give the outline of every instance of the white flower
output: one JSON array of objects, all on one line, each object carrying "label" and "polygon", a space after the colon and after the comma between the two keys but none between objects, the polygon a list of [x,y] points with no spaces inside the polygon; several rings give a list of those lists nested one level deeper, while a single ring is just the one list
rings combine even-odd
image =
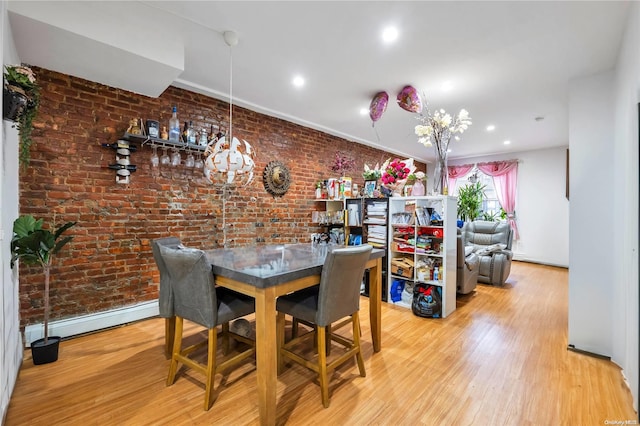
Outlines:
[{"label": "white flower", "polygon": [[442,152],[446,151],[452,134],[459,133],[463,133],[472,123],[471,119],[467,110],[462,109],[454,118],[443,109],[436,110],[432,115],[426,105],[425,105],[419,119],[422,124],[415,126],[415,134],[419,137],[417,141],[427,147],[431,147],[435,143],[437,151]]},{"label": "white flower", "polygon": [[430,126],[422,125],[417,125],[415,128],[415,134],[421,137],[428,136],[432,134],[434,129]]},{"label": "white flower", "polygon": [[430,138],[422,137],[418,139],[418,142],[423,144],[426,147],[430,147],[432,146],[432,142],[431,142]]},{"label": "white flower", "polygon": [[415,175],[416,179],[421,180],[423,180],[425,177],[425,173],[421,171],[419,171],[415,173]]}]

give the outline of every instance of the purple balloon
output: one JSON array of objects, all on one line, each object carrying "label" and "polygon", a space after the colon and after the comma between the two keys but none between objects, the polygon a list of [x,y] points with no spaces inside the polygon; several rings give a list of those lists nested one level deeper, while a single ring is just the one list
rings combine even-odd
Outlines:
[{"label": "purple balloon", "polygon": [[383,91],[376,94],[373,98],[371,102],[369,111],[371,120],[375,123],[378,119],[379,120],[387,108],[389,97],[387,93]]},{"label": "purple balloon", "polygon": [[405,110],[410,112],[417,113],[422,110],[422,102],[419,95],[417,91],[413,86],[407,85],[398,93],[397,98],[398,105]]}]

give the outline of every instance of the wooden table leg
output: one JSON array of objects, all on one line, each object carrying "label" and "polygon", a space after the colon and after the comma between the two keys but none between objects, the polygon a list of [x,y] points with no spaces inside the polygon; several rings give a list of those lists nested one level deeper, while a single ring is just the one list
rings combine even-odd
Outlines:
[{"label": "wooden table leg", "polygon": [[256,312],[256,353],[257,375],[257,384],[260,418],[261,425],[276,425],[276,398],[277,376],[277,349],[275,295],[274,287],[257,290],[255,298]]},{"label": "wooden table leg", "polygon": [[369,293],[370,315],[370,322],[371,330],[374,352],[379,352],[381,349],[381,313],[382,291],[382,258],[377,258],[374,266],[371,267],[369,271]]}]

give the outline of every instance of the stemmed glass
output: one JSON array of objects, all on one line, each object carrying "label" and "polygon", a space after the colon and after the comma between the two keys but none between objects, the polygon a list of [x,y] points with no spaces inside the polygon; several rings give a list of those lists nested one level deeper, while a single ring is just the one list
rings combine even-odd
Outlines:
[{"label": "stemmed glass", "polygon": [[153,150],[152,154],[150,158],[151,168],[151,172],[152,176],[157,177],[159,174],[159,170],[160,160],[157,151],[157,147],[156,145],[152,145],[152,150]]},{"label": "stemmed glass", "polygon": [[166,178],[170,177],[170,172],[168,168],[171,162],[171,159],[167,153],[167,147],[162,147],[163,151],[163,153],[161,157],[160,158],[161,171],[161,175]]},{"label": "stemmed glass", "polygon": [[174,178],[180,178],[182,177],[180,172],[178,168],[181,164],[182,160],[180,152],[178,149],[174,149],[171,155],[171,166],[173,171],[172,176]]},{"label": "stemmed glass", "polygon": [[187,170],[187,179],[191,180],[192,178],[193,180],[193,173],[195,165],[195,158],[192,151],[189,151],[187,156],[185,160],[185,166]]},{"label": "stemmed glass", "polygon": [[204,162],[200,153],[195,160],[194,165],[194,183],[204,186],[206,182],[206,179],[204,175]]}]

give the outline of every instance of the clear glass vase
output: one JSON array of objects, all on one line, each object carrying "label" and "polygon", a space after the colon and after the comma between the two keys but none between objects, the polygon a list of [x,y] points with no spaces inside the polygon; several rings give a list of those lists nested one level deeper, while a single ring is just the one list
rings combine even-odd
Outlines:
[{"label": "clear glass vase", "polygon": [[446,153],[444,156],[440,156],[436,150],[435,169],[434,168],[433,186],[433,195],[448,195],[448,179],[447,158]]}]

